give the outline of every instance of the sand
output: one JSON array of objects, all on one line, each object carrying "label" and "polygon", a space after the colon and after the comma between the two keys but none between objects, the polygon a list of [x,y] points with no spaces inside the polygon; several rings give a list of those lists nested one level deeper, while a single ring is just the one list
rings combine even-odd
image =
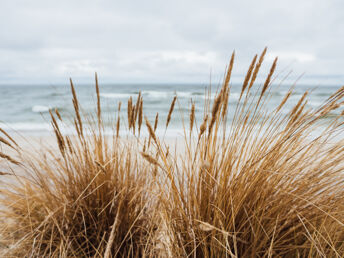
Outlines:
[{"label": "sand", "polygon": [[[42,154],[49,155],[47,150],[59,152],[56,137],[52,135],[45,135],[41,136],[37,135],[18,135],[13,137],[24,153],[28,154],[31,156],[35,156],[37,155],[41,157]],[[185,154],[184,138],[180,137],[165,137],[161,142],[166,146],[168,146],[170,153],[174,154],[175,153],[179,156]],[[11,173],[11,169],[15,169],[16,172],[18,172],[18,167],[13,165],[5,159],[0,159],[0,171],[4,173]],[[20,160],[20,154],[13,149],[1,143],[1,152],[17,160]],[[125,137],[120,139],[123,144],[132,141],[136,143],[135,138]],[[143,141],[139,146],[139,151],[143,151],[142,150]],[[112,141],[112,137],[109,136],[109,141]],[[77,136],[70,136],[72,139]]]}]

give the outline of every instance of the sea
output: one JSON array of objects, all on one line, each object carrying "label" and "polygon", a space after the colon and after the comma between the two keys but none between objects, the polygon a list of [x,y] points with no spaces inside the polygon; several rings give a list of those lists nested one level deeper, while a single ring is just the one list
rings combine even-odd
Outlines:
[{"label": "sea", "polygon": [[[184,129],[188,130],[191,102],[195,103],[196,119],[200,125],[203,117],[205,100],[213,100],[220,85],[198,84],[161,84],[157,83],[133,84],[114,84],[109,83],[99,85],[103,119],[107,130],[110,133],[115,126],[119,102],[121,102],[121,111],[120,116],[123,122],[127,118],[127,101],[131,95],[134,104],[140,91],[143,97],[143,112],[153,125],[157,112],[159,113],[158,132],[164,132],[167,117],[173,97],[177,95],[177,100],[168,131],[168,135],[183,135]],[[47,135],[52,134],[52,128],[49,110],[57,109],[62,116],[66,118],[67,126],[63,127],[64,133],[69,134],[75,133],[71,126],[74,114],[70,84],[50,85],[15,85],[0,85],[0,127],[10,133],[14,132],[27,135]],[[340,85],[320,85],[314,87],[313,85],[295,85],[294,93],[281,112],[286,113],[295,105],[306,90],[311,91],[308,99],[307,108],[317,108],[333,93],[340,88]],[[77,95],[83,114],[95,114],[96,106],[96,92],[94,84],[75,85]],[[287,92],[291,85],[278,85],[271,87],[271,97],[266,104],[266,110],[273,110]],[[229,100],[228,125],[233,117],[234,111],[240,95],[241,84],[233,84]],[[337,116],[341,110],[332,112],[329,117],[325,118],[324,123],[331,121],[331,116]],[[129,134],[125,122],[121,127],[121,134]]]}]

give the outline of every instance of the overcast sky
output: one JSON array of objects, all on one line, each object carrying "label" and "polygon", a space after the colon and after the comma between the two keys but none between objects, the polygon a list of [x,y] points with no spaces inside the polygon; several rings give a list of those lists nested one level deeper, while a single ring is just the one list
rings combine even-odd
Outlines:
[{"label": "overcast sky", "polygon": [[96,70],[102,82],[208,82],[211,73],[215,79],[217,74],[222,74],[233,50],[237,51],[234,81],[245,73],[252,57],[267,45],[269,49],[266,65],[271,64],[274,56],[279,55],[279,71],[293,70],[293,75],[317,76],[319,83],[328,81],[344,84],[344,0],[251,0],[220,1],[184,0],[163,1],[139,0],[134,1],[94,0],[61,0],[57,1],[45,0],[1,0],[0,9],[0,84],[13,83],[55,83],[66,82],[70,76],[81,82],[91,82]]}]

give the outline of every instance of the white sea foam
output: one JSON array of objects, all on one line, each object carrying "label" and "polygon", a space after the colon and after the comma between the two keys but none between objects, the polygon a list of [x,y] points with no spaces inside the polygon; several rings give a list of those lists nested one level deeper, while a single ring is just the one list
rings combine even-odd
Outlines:
[{"label": "white sea foam", "polygon": [[210,99],[213,99],[218,95],[215,93],[211,93],[210,96],[209,95],[208,93],[204,95],[202,95],[203,100],[204,99],[209,99],[209,98],[210,97]]},{"label": "white sea foam", "polygon": [[144,91],[143,94],[149,96],[147,97],[156,98],[170,98],[176,95],[180,98],[187,98],[192,96],[192,92],[188,92],[178,91],[177,92],[171,91]]},{"label": "white sea foam", "polygon": [[143,95],[145,95],[152,98],[165,98],[170,97],[176,95],[172,92],[156,91],[145,91],[144,90]]},{"label": "white sea foam", "polygon": [[176,93],[178,97],[187,98],[192,96],[192,92],[183,92],[179,91]]},{"label": "white sea foam", "polygon": [[50,107],[42,105],[34,105],[32,108],[32,112],[39,113],[48,112],[50,109]]},{"label": "white sea foam", "polygon": [[100,93],[99,95],[104,98],[109,98],[113,99],[120,98],[128,98],[133,95],[135,94],[119,93]]},{"label": "white sea foam", "polygon": [[[176,92],[170,91],[155,91],[151,90],[153,91],[143,91],[142,94],[147,97],[152,98],[168,98],[172,97],[176,95],[181,98],[188,98],[192,96],[192,92],[184,92],[180,91]],[[126,93],[100,93],[100,96],[104,98],[128,98],[131,96],[137,95],[137,93],[130,93],[132,94]]]}]

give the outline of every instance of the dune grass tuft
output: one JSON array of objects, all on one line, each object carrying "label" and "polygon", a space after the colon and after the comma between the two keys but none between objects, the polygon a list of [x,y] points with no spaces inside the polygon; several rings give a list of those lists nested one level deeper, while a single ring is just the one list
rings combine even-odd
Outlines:
[{"label": "dune grass tuft", "polygon": [[[228,105],[231,89],[230,79],[234,62],[234,52],[231,59],[223,82],[211,106],[209,100],[205,101],[204,115],[202,121],[197,121],[195,114],[195,103],[191,101],[188,129],[184,128],[184,150],[171,152],[167,142],[157,135],[158,113],[153,126],[146,116],[143,128],[143,101],[141,92],[135,102],[131,97],[127,104],[127,125],[132,137],[121,137],[119,132],[122,121],[120,117],[121,103],[119,103],[113,135],[106,135],[102,119],[99,83],[96,75],[97,108],[94,117],[82,114],[74,86],[71,80],[72,99],[75,111],[74,127],[76,136],[64,135],[60,128],[66,124],[58,111],[50,112],[52,125],[58,148],[47,148],[33,154],[23,149],[2,129],[1,145],[15,150],[15,154],[0,153],[0,157],[8,163],[9,170],[0,173],[0,177],[11,177],[12,181],[0,192],[1,213],[0,238],[2,256],[31,257],[209,257],[344,257],[344,112],[329,116],[333,111],[342,109],[344,94],[344,87],[337,90],[322,105],[313,109],[307,106],[308,91],[304,93],[291,109],[286,112],[285,105],[293,94],[293,86],[273,109],[267,108],[277,63],[275,59],[262,86],[255,83],[266,53],[265,48],[260,56],[256,55],[248,68],[236,106]],[[177,99],[174,95],[165,125],[167,130]],[[143,129],[148,130],[148,139],[140,134]],[[84,126],[84,120],[92,121],[91,126]],[[234,118],[228,122],[228,113]],[[310,137],[316,131],[318,135]]]},{"label": "dune grass tuft", "polygon": [[[51,256],[56,257],[64,256],[73,257],[114,257],[141,256],[153,249],[149,245],[153,236],[155,226],[151,222],[154,217],[149,208],[155,203],[151,196],[150,177],[150,165],[140,159],[135,142],[122,142],[117,136],[105,136],[101,118],[100,102],[98,97],[97,118],[89,132],[83,124],[75,91],[72,83],[73,99],[77,119],[75,125],[78,136],[64,136],[60,129],[60,125],[64,121],[58,122],[51,111],[51,117],[59,152],[54,149],[47,149],[33,156],[28,153],[22,153],[22,166],[13,170],[13,175],[18,177],[15,184],[8,185],[7,189],[1,191],[1,204],[7,209],[0,211],[3,222],[1,226],[2,243],[8,247],[4,255],[22,257],[26,256],[43,257]],[[16,164],[11,158],[3,156],[8,160]],[[99,87],[96,93],[99,97]]]}]

